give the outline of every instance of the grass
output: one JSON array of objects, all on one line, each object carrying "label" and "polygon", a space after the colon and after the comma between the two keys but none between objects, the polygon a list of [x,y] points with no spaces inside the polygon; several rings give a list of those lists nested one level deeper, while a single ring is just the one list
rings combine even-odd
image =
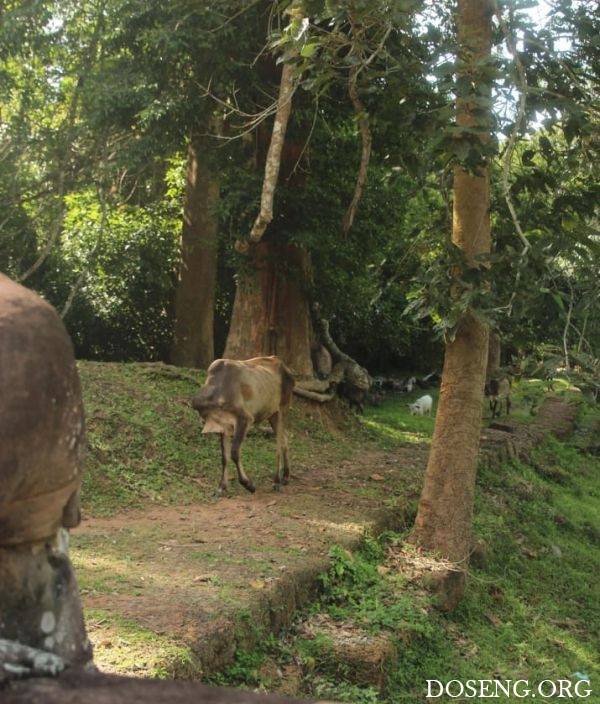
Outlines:
[{"label": "grass", "polygon": [[[239,666],[232,680],[227,672],[218,682],[263,688],[255,658],[274,659],[282,671],[292,660],[303,664],[303,675],[300,696],[329,698],[342,702],[380,702],[387,704],[425,702],[426,680],[527,680],[532,688],[545,681],[569,680],[573,686],[584,674],[596,688],[600,675],[598,656],[600,649],[600,461],[578,452],[577,440],[563,443],[551,438],[533,456],[536,469],[518,462],[505,465],[501,472],[482,469],[480,473],[475,532],[487,545],[488,564],[471,572],[467,596],[455,612],[448,616],[435,611],[421,582],[389,562],[397,549],[404,550],[402,535],[385,535],[376,540],[367,536],[356,554],[333,547],[331,571],[323,578],[323,597],[299,621],[292,634],[254,655],[255,661],[244,682]],[[383,693],[372,686],[357,687],[334,654],[338,653],[326,633],[307,632],[304,626],[317,613],[370,633],[385,633],[395,641],[400,651],[399,662],[389,670]],[[567,471],[568,481],[553,482],[538,471],[545,466],[563,466]]]},{"label": "grass", "polygon": [[147,501],[187,504],[205,499],[210,489],[209,483],[181,481],[192,477],[198,465],[217,463],[217,448],[197,441],[201,429],[186,403],[202,380],[202,376],[175,372],[161,365],[141,365],[110,363],[79,362],[86,418],[88,448],[83,486],[87,510],[96,515],[109,515],[118,510],[140,507]]},{"label": "grass", "polygon": [[[427,681],[499,680],[505,688],[507,680],[526,680],[533,693],[543,681],[546,694],[562,679],[565,692],[581,680],[579,701],[597,701],[600,676],[600,490],[600,459],[581,450],[598,436],[600,413],[596,407],[581,404],[575,436],[563,443],[551,437],[532,453],[530,463],[512,462],[494,470],[483,467],[479,471],[475,526],[476,537],[485,545],[486,565],[471,569],[467,596],[452,615],[444,615],[433,608],[424,583],[389,557],[407,550],[403,535],[367,536],[356,554],[333,547],[331,571],[323,579],[323,596],[282,639],[253,654],[253,667],[244,674],[243,667],[221,676],[218,682],[276,691],[278,682],[261,680],[265,662],[274,661],[283,673],[293,662],[301,664],[302,673],[297,695],[309,698],[325,698],[342,702],[396,704],[426,702]],[[358,686],[329,633],[306,627],[315,619],[322,624],[325,617],[365,634],[384,633],[396,643],[400,656],[389,669],[384,686]],[[452,696],[439,701],[469,701]]]},{"label": "grass", "polygon": [[185,678],[187,672],[191,675],[198,671],[192,655],[187,646],[164,634],[158,634],[151,630],[143,628],[135,621],[116,617],[114,613],[110,613],[101,609],[88,609],[86,613],[86,622],[102,635],[95,646],[96,655],[102,654],[103,660],[131,673],[152,671],[156,679],[171,679],[175,676]]},{"label": "grass", "polygon": [[[156,364],[134,364],[79,362],[86,418],[88,448],[83,486],[86,510],[90,515],[105,516],[145,506],[149,503],[186,505],[210,500],[218,483],[221,463],[220,447],[217,437],[201,436],[201,423],[189,403],[203,382],[204,373]],[[307,410],[306,405],[292,408],[292,429],[290,439],[294,449],[294,462],[311,465],[317,446],[324,462],[340,462],[346,455],[348,438],[330,430],[320,414]],[[253,442],[244,444],[244,466],[256,484],[270,482],[275,467],[274,444],[270,431],[262,427],[249,430]]]},{"label": "grass", "polygon": [[[217,437],[202,437],[199,418],[188,403],[205,379],[203,373],[156,364],[132,364],[79,362],[86,413],[88,448],[83,486],[87,513],[104,516],[145,506],[149,503],[186,505],[210,500],[218,481],[221,459]],[[418,390],[410,394],[386,398],[377,408],[369,407],[363,417],[339,413],[335,426],[320,410],[298,403],[292,406],[290,441],[293,446],[294,464],[311,466],[317,454],[321,464],[341,463],[351,450],[370,445],[391,450],[400,445],[429,443],[434,423],[434,416],[411,416],[407,405],[423,393]],[[250,431],[253,442],[244,444],[245,467],[256,485],[270,482],[274,467],[273,437],[262,425]],[[513,417],[521,422],[530,421],[543,393],[543,383],[525,381],[515,384],[513,394]],[[556,381],[556,393],[567,394],[572,393],[567,384]],[[430,389],[436,412],[438,389]]]},{"label": "grass", "polygon": [[[452,615],[440,614],[432,605],[425,581],[412,570],[405,534],[367,536],[354,554],[337,546],[331,549],[332,569],[323,579],[323,594],[280,639],[270,636],[250,652],[239,651],[236,663],[213,680],[218,683],[343,702],[395,704],[426,702],[426,680],[525,679],[533,686],[544,680],[576,680],[584,674],[598,690],[600,633],[600,459],[583,451],[598,440],[600,411],[584,402],[567,384],[557,380],[554,392],[579,402],[576,434],[566,442],[550,439],[532,454],[528,463],[517,462],[479,470],[474,532],[485,550],[485,563],[471,570],[467,596]],[[202,375],[161,365],[79,364],[87,417],[89,447],[83,491],[85,513],[102,516],[155,504],[187,504],[209,501],[219,475],[220,455],[217,441],[200,437],[200,424],[187,403],[202,381]],[[393,452],[394,447],[429,441],[434,418],[410,416],[407,405],[416,395],[390,398],[377,408],[368,408],[363,418],[349,417],[333,426],[320,412],[299,404],[293,409],[290,431],[297,465],[338,464],[351,452],[373,446]],[[152,546],[152,536],[123,535],[119,545],[104,544],[100,554],[97,539],[79,537],[75,559],[82,592],[135,594],[139,584],[134,568]],[[101,647],[118,661],[151,649],[153,675],[167,677],[195,671],[192,652],[165,634],[157,635],[108,613],[91,609],[85,615],[107,630]],[[335,648],[335,639],[325,626],[333,626],[347,635],[366,639],[383,635],[394,643],[399,653],[397,661],[384,664],[386,685],[357,683]],[[255,482],[269,483],[274,454],[272,438],[259,429],[244,448],[246,468]],[[513,420],[531,422],[544,392],[542,383],[523,380],[513,385]],[[381,495],[382,504],[394,500],[394,489],[374,483],[355,487],[356,495]],[[211,556],[200,546],[193,551],[199,562],[210,567]],[[272,569],[265,553],[264,574]],[[406,511],[408,526],[415,506]],[[168,586],[168,564],[162,577]]]}]

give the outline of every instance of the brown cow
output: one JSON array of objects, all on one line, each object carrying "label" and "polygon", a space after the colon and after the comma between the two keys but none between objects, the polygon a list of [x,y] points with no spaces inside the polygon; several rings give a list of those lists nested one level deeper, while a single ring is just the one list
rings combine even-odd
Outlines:
[{"label": "brown cow", "polygon": [[235,463],[239,481],[249,492],[254,492],[255,488],[243,469],[241,461],[241,446],[248,430],[254,424],[268,419],[276,435],[277,446],[274,490],[278,490],[281,484],[288,484],[289,466],[286,426],[286,418],[292,395],[294,384],[293,375],[278,357],[258,357],[243,361],[224,359],[215,360],[209,367],[205,384],[198,394],[192,400],[192,406],[204,420],[203,433],[220,433],[222,457],[222,473],[217,495],[227,490],[228,482],[227,466],[231,458]]}]

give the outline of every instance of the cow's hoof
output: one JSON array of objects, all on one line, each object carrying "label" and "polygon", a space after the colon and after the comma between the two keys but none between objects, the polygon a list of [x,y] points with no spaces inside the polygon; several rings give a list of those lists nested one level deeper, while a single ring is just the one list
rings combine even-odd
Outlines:
[{"label": "cow's hoof", "polygon": [[273,491],[276,492],[280,492],[281,490],[281,484],[279,483],[274,483],[273,486]]},{"label": "cow's hoof", "polygon": [[247,491],[251,493],[255,493],[256,490],[252,482],[248,481],[246,482],[241,482],[244,487]]}]

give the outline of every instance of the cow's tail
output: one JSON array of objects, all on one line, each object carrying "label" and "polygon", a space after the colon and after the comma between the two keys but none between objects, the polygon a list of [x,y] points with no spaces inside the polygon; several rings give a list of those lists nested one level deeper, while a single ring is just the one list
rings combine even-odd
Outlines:
[{"label": "cow's tail", "polygon": [[282,362],[281,367],[282,382],[281,391],[282,406],[286,407],[290,405],[295,384],[295,380],[293,375],[289,368],[284,364]]}]

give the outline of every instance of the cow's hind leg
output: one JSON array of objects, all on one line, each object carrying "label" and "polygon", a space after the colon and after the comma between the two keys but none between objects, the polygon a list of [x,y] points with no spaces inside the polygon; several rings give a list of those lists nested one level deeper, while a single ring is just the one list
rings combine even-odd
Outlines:
[{"label": "cow's hind leg", "polygon": [[215,495],[219,496],[228,490],[228,465],[231,458],[231,437],[225,433],[221,433],[220,436],[222,463],[222,471],[221,478],[218,489],[215,491]]},{"label": "cow's hind leg", "polygon": [[274,490],[278,491],[281,485],[287,485],[289,481],[290,468],[289,467],[288,444],[284,418],[281,412],[277,412],[270,417],[269,421],[276,437],[276,471],[274,477]]},{"label": "cow's hind leg", "polygon": [[242,486],[250,492],[255,493],[255,487],[246,474],[241,463],[241,446],[246,435],[249,423],[246,418],[238,418],[236,422],[231,451],[231,456],[237,468],[238,480]]}]

